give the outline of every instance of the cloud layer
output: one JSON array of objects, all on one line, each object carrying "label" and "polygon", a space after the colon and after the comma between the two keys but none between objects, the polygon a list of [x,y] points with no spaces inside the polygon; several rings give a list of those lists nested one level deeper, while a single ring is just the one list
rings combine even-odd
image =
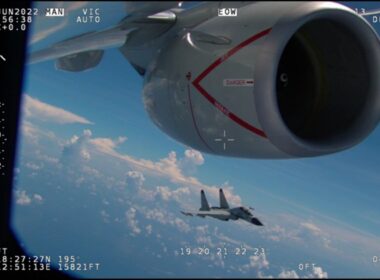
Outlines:
[{"label": "cloud layer", "polygon": [[90,124],[94,124],[85,118],[63,109],[43,102],[26,94],[24,96],[24,103],[23,107],[24,113],[26,118],[32,118],[37,119],[41,121],[47,122],[51,122],[59,124],[68,124],[73,123]]},{"label": "cloud layer", "polygon": [[43,197],[39,194],[33,194],[32,196],[28,194],[27,193],[25,190],[16,190],[15,192],[16,204],[24,206],[30,205],[33,203],[41,204],[43,201]]},{"label": "cloud layer", "polygon": [[[51,157],[38,155],[34,160],[25,160],[24,165],[26,171],[38,173],[43,172],[47,166],[54,167],[65,176],[65,185],[70,188],[88,192],[88,196],[101,199],[101,208],[94,211],[99,219],[108,225],[115,223],[124,226],[130,243],[147,237],[158,249],[154,257],[160,258],[178,248],[170,248],[169,246],[183,241],[186,246],[207,246],[214,249],[222,243],[232,246],[240,246],[244,240],[248,241],[247,247],[251,255],[246,257],[239,263],[229,264],[222,258],[214,255],[204,259],[213,267],[221,267],[236,273],[230,275],[254,275],[258,277],[301,278],[324,278],[329,275],[319,265],[308,271],[299,271],[284,260],[284,266],[272,265],[271,255],[252,255],[254,243],[260,240],[267,244],[283,246],[287,244],[314,252],[323,252],[337,256],[337,235],[332,234],[334,228],[311,219],[304,219],[294,216],[281,214],[276,217],[264,217],[268,222],[264,228],[258,229],[244,222],[235,221],[223,224],[223,230],[219,232],[216,225],[222,222],[206,218],[205,220],[180,216],[179,212],[184,206],[199,207],[199,189],[205,189],[211,201],[217,201],[219,186],[204,183],[194,175],[187,174],[185,169],[189,167],[201,169],[205,162],[203,155],[197,151],[188,148],[182,153],[171,151],[165,156],[157,160],[139,158],[120,152],[128,142],[126,137],[109,138],[105,137],[94,137],[92,131],[85,129],[79,136],[75,135],[61,145],[56,145],[61,153],[60,160],[50,160]],[[18,204],[27,205],[36,202],[43,201],[42,196],[30,195],[23,190],[18,193]],[[241,198],[235,194],[232,186],[224,184],[225,192],[230,204],[241,205]],[[25,130],[29,140],[50,134],[45,131],[37,130],[29,123]],[[342,230],[341,236],[352,236],[354,246],[363,244],[361,237],[353,233]],[[50,141],[55,142],[57,138],[51,137]],[[71,188],[72,184],[79,188]],[[90,206],[94,202],[88,202]]]}]

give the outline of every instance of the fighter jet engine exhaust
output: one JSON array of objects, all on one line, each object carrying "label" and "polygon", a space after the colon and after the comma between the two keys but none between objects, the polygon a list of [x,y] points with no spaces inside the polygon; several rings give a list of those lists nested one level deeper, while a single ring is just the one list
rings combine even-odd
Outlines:
[{"label": "fighter jet engine exhaust", "polygon": [[154,122],[165,132],[181,142],[203,151],[219,155],[255,158],[280,158],[317,156],[336,152],[352,147],[367,137],[376,126],[380,118],[380,47],[378,35],[363,18],[348,8],[337,3],[321,2],[275,2],[253,3],[238,9],[238,17],[230,18],[214,17],[177,38],[162,50],[148,69],[145,77],[144,96],[145,107]]}]

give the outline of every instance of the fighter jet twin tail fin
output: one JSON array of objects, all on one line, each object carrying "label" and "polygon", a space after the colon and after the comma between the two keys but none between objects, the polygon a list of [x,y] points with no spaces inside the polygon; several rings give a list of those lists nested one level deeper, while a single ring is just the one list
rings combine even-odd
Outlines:
[{"label": "fighter jet twin tail fin", "polygon": [[[204,190],[201,190],[201,209],[200,207],[199,211],[210,211],[210,207],[208,203],[207,198],[206,198]],[[220,204],[220,208],[223,209],[228,209],[230,208],[225,196],[222,189],[220,189],[219,192]]]},{"label": "fighter jet twin tail fin", "polygon": [[208,211],[210,210],[210,206],[209,205],[206,197],[205,194],[204,190],[201,190],[201,209],[200,207],[199,211]]},{"label": "fighter jet twin tail fin", "polygon": [[224,209],[228,209],[230,208],[228,203],[225,197],[224,193],[222,189],[219,190],[220,204],[220,208]]}]

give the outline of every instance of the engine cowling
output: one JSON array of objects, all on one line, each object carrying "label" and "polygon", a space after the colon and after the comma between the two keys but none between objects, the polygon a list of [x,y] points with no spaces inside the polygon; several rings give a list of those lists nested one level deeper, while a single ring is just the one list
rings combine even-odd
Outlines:
[{"label": "engine cowling", "polygon": [[332,2],[259,2],[240,8],[237,17],[214,17],[191,30],[182,33],[165,48],[161,50],[154,61],[148,68],[145,77],[143,96],[145,107],[155,124],[166,133],[181,142],[201,151],[226,156],[254,158],[282,158],[316,156],[337,152],[352,147],[364,139],[376,126],[380,117],[380,48],[378,35],[367,22],[347,7]]}]

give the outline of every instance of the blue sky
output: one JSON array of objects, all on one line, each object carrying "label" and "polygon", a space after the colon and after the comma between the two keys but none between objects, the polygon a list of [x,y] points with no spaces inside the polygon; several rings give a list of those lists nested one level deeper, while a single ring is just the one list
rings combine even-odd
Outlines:
[{"label": "blue sky", "polygon": [[[81,260],[101,262],[102,270],[95,272],[79,272],[79,275],[92,277],[165,276],[192,276],[277,277],[344,276],[371,277],[380,275],[380,263],[374,264],[371,257],[380,254],[379,188],[380,176],[378,172],[380,130],[376,129],[365,141],[351,149],[337,154],[315,158],[283,160],[260,160],[227,158],[200,153],[175,141],[158,129],[150,120],[143,106],[141,96],[143,80],[129,64],[118,50],[107,50],[100,65],[90,71],[75,73],[56,71],[52,61],[27,66],[23,111],[14,198],[14,226],[26,249],[36,254],[81,256]],[[96,5],[102,10],[102,23],[74,26],[61,19],[47,22],[44,16],[36,20],[30,39],[31,50],[47,47],[52,43],[91,30],[104,28],[119,21],[125,16],[122,3],[105,4],[100,2]],[[255,207],[257,216],[265,223],[265,228],[257,228],[243,222],[224,222],[207,219],[191,219],[180,214],[179,209],[199,207],[199,189],[205,188],[211,205],[217,202],[217,189],[223,186],[232,204],[241,203]],[[208,256],[179,256],[175,254],[182,246],[218,248],[223,245],[230,247],[248,246],[250,254],[245,256],[230,256],[226,259]],[[63,4],[74,13],[94,4],[72,2]],[[378,3],[352,3],[352,7],[373,9],[379,7]],[[315,262],[319,268],[300,271],[298,265],[306,262]],[[253,255],[256,247],[265,247],[266,257]],[[378,31],[380,24],[372,24]],[[150,270],[144,269],[148,263]]]}]

